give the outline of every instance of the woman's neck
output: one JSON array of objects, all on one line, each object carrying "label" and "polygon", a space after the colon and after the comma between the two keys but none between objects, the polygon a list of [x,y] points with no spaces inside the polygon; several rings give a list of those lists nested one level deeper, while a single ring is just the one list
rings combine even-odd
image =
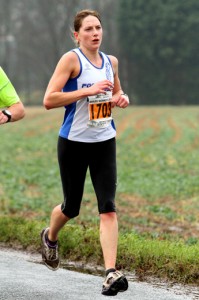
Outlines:
[{"label": "woman's neck", "polygon": [[87,50],[89,49],[81,48],[80,46],[80,49],[83,53],[88,59],[91,63],[98,67],[101,67],[102,62],[102,58],[100,54],[99,55],[99,51],[98,49],[93,51]]}]

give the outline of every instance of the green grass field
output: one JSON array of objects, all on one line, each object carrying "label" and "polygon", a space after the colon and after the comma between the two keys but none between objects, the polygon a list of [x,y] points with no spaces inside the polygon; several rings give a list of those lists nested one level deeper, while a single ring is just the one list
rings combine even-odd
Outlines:
[{"label": "green grass field", "polygon": [[[135,107],[131,106],[125,110],[115,109],[114,114],[117,131],[118,188],[116,199],[120,229],[123,235],[131,233],[144,239],[169,242],[182,242],[186,245],[199,247],[198,239],[199,235],[199,125],[199,107]],[[43,107],[26,108],[26,116],[22,121],[5,125],[0,127],[1,140],[0,145],[0,217],[15,217],[40,222],[48,222],[50,213],[53,207],[62,202],[62,191],[57,160],[57,154],[56,150],[58,133],[63,117],[63,109],[47,111]],[[80,216],[70,223],[86,226],[97,226],[99,220],[95,196],[88,173]]]},{"label": "green grass field", "polygon": [[[121,229],[151,234],[162,238],[174,235],[193,242],[198,237],[199,231],[199,143],[199,107],[130,107],[125,110],[115,109],[115,120],[118,132],[117,142],[118,180],[117,196],[116,200]],[[59,174],[56,149],[58,132],[63,116],[63,109],[47,111],[42,108],[27,108],[26,118],[18,123],[7,124],[1,127],[0,160],[1,169],[0,192],[1,201],[0,205],[1,213],[5,215],[15,214],[29,217],[48,218],[52,207],[62,201],[62,192]],[[88,173],[80,216],[75,220],[79,222],[98,222],[98,215],[95,197]]]}]

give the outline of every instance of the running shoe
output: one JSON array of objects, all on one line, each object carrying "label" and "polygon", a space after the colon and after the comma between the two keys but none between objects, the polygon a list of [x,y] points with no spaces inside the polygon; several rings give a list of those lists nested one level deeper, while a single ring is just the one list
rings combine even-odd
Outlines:
[{"label": "running shoe", "polygon": [[57,245],[54,247],[49,247],[47,243],[46,242],[46,235],[48,234],[49,228],[46,228],[42,230],[41,234],[42,252],[42,259],[45,265],[50,269],[54,271],[58,270],[60,263],[60,261],[58,255],[58,245]]},{"label": "running shoe", "polygon": [[117,295],[118,292],[123,292],[127,290],[128,288],[128,282],[125,276],[119,271],[114,271],[116,272],[110,272],[107,276],[103,284],[102,290],[102,294],[105,295],[109,296],[113,296]]}]

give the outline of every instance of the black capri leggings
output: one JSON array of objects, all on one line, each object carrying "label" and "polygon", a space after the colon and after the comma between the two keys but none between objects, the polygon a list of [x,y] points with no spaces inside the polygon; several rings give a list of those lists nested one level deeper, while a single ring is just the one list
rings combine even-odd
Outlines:
[{"label": "black capri leggings", "polygon": [[116,144],[115,137],[106,141],[93,143],[86,143],[73,141],[60,137],[58,138],[58,159],[63,190],[64,197],[64,201],[61,206],[61,210],[67,217],[71,218],[78,217],[82,199],[87,169],[89,168],[91,178],[96,195],[98,204],[98,209],[99,213],[115,212],[115,197],[117,176],[116,167]]}]

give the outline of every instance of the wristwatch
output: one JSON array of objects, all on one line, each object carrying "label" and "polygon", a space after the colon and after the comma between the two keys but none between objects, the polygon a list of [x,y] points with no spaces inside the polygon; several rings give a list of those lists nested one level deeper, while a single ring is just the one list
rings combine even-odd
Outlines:
[{"label": "wristwatch", "polygon": [[120,95],[123,95],[129,98],[127,94],[123,93]]},{"label": "wristwatch", "polygon": [[6,123],[10,122],[11,121],[12,113],[11,115],[10,111],[6,110],[3,110],[2,113],[8,117],[8,119]]}]

